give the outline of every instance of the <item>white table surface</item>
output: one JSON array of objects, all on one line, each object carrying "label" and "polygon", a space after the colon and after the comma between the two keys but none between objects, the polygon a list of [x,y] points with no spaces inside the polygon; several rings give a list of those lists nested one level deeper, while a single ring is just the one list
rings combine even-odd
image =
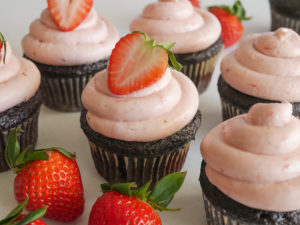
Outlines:
[{"label": "white table surface", "polygon": [[[185,183],[172,202],[170,207],[182,207],[181,211],[176,213],[168,212],[161,212],[162,224],[167,225],[206,225],[200,185],[198,180],[200,168],[201,157],[199,149],[200,143],[203,137],[207,132],[221,121],[221,107],[216,85],[219,72],[219,63],[214,73],[213,78],[208,90],[200,96],[200,109],[202,113],[202,124],[196,136],[196,140],[192,143],[183,169],[188,171]],[[60,146],[65,148],[72,152],[76,152],[81,173],[85,192],[85,210],[82,216],[69,224],[84,225],[88,223],[88,217],[92,206],[97,198],[101,195],[100,188],[100,184],[106,182],[97,172],[94,166],[87,141],[83,133],[80,128],[79,117],[79,113],[63,113],[55,111],[43,106],[40,116],[39,123],[39,136],[37,148],[56,146]],[[42,9],[46,7],[46,0],[2,0],[0,10],[0,30],[5,36],[10,43],[16,55],[22,55],[21,42],[22,37],[28,32],[29,25],[34,19],[38,17]],[[95,0],[94,6],[98,13],[104,16],[113,22],[119,30],[122,36],[129,32],[128,28],[130,23],[142,10],[145,5],[156,0]],[[242,0],[248,14],[253,17],[251,21],[244,22],[245,34],[268,31],[270,28],[270,14],[269,5],[267,0]],[[17,203],[14,198],[13,185],[15,174],[12,171],[0,173],[0,218],[3,218]],[[202,0],[202,5],[205,6],[216,4],[232,3],[234,0]],[[63,223],[45,219],[47,225],[62,225]],[[224,51],[225,54],[232,50],[234,46]]]}]

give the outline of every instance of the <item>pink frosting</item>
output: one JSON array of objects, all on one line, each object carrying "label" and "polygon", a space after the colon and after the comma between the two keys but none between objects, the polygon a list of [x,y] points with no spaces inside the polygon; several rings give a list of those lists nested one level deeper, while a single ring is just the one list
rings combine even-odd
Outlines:
[{"label": "pink frosting", "polygon": [[191,81],[186,76],[179,72],[173,70],[167,69],[162,78],[154,84],[144,89],[132,93],[128,95],[115,95],[110,92],[107,83],[107,71],[104,70],[98,73],[88,84],[84,90],[82,96],[83,105],[88,109],[87,117],[87,121],[90,127],[95,131],[108,137],[128,141],[133,141],[146,142],[161,139],[173,134],[181,129],[190,122],[196,113],[198,108],[199,99],[197,90]]},{"label": "pink frosting", "polygon": [[[30,99],[36,92],[39,87],[40,83],[40,72],[33,63],[28,60],[14,56],[11,50],[9,43],[7,41],[7,48],[5,65],[1,59],[0,66],[0,112],[3,112],[10,108]],[[4,47],[1,51],[1,57],[4,53]]]},{"label": "pink frosting", "polygon": [[266,104],[257,104],[252,107],[247,114],[238,116],[224,122],[216,127],[207,134],[201,145],[201,151],[204,159],[207,163],[206,172],[209,181],[216,186],[224,193],[233,199],[249,207],[273,211],[290,211],[300,209],[300,121],[292,115],[292,105],[287,102],[282,103]]},{"label": "pink frosting", "polygon": [[241,41],[236,51],[224,57],[221,66],[221,72],[224,79],[230,86],[246,94],[257,97],[271,100],[296,102],[300,101],[300,80],[299,76],[300,72],[300,38],[298,34],[292,30],[287,28],[281,28],[273,33],[257,34],[250,35]]},{"label": "pink frosting", "polygon": [[61,31],[51,18],[49,10],[45,9],[42,13],[40,18],[36,20],[31,24],[29,34],[23,38],[22,44],[25,54],[30,58],[38,62],[51,65],[76,65],[92,63],[105,58],[109,56],[119,38],[118,32],[113,24],[112,24],[104,18],[97,15],[96,11],[92,9],[88,16],[85,19],[75,30],[67,32]]},{"label": "pink frosting", "polygon": [[147,33],[150,37],[158,42],[176,42],[176,45],[172,48],[172,52],[177,53],[186,53],[198,51],[205,49],[214,43],[219,38],[221,31],[221,27],[219,21],[214,15],[202,9],[194,8],[188,0],[161,0],[157,2],[147,5],[143,11],[142,15],[133,21],[130,26],[131,31],[138,30]]}]

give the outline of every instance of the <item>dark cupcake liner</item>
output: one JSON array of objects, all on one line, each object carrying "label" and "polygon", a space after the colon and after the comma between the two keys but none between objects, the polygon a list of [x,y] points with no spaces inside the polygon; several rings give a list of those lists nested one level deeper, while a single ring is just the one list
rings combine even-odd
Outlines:
[{"label": "dark cupcake liner", "polygon": [[38,120],[40,109],[40,107],[39,107],[33,111],[30,117],[23,121],[21,123],[6,130],[1,130],[0,133],[0,172],[1,172],[5,171],[10,169],[9,168],[5,160],[5,149],[8,137],[9,131],[13,129],[14,128],[21,128],[23,132],[21,134],[18,138],[20,145],[21,149],[23,149],[30,145],[34,148],[37,142],[38,134]]},{"label": "dark cupcake liner", "polygon": [[288,16],[292,16],[296,17],[300,15],[300,4],[299,0],[269,0],[271,8],[272,8]]},{"label": "dark cupcake liner", "polygon": [[87,84],[90,79],[98,72],[106,68],[108,62],[108,58],[106,58],[94,63],[82,65],[70,66],[59,66],[47,65],[39,63],[30,59],[30,60],[34,62],[40,71],[42,79],[41,86],[44,96],[44,104],[50,108],[61,111],[72,112],[80,111],[82,108],[81,98],[81,94],[84,88]]},{"label": "dark cupcake liner", "polygon": [[[225,82],[221,75],[220,76],[218,80],[218,89],[220,97],[222,107],[222,111],[223,121],[224,121],[238,115],[242,114],[247,113],[250,108],[255,104],[260,103],[277,103],[280,101],[276,101],[258,98],[253,96],[247,95],[233,88]],[[291,102],[291,103],[293,107],[293,115],[299,118],[300,118],[300,102]]]},{"label": "dark cupcake liner", "polygon": [[199,94],[200,94],[206,90],[209,84],[216,64],[220,56],[223,49],[223,42],[220,37],[214,44],[205,50],[199,51],[194,53],[180,54],[175,54],[177,61],[181,63],[183,67],[182,72],[190,78],[194,83],[198,90]]},{"label": "dark cupcake liner", "polygon": [[276,225],[296,225],[300,224],[300,210],[298,210],[287,212],[278,212],[262,210],[248,207],[230,198],[220,191],[217,187],[210,183],[206,175],[205,171],[205,167],[206,163],[202,160],[200,179],[201,189],[202,187],[202,193],[206,215],[207,223],[209,225]]},{"label": "dark cupcake liner", "polygon": [[140,186],[151,180],[155,182],[167,174],[178,171],[183,167],[190,143],[195,137],[195,135],[200,125],[201,115],[199,111],[197,112],[192,121],[179,131],[172,135],[160,140],[147,142],[142,142],[124,141],[111,138],[102,135],[92,130],[87,123],[86,118],[86,110],[83,110],[81,114],[81,127],[88,139],[95,165],[99,173],[108,181],[114,183],[135,181]]},{"label": "dark cupcake liner", "polygon": [[122,155],[111,152],[110,149],[104,149],[94,143],[89,142],[94,162],[97,170],[108,182],[112,183],[129,182],[133,181],[137,183],[138,186],[141,186],[150,180],[155,183],[159,180],[166,175],[171,173],[180,171],[184,164],[189,147],[190,142],[186,144],[177,150],[157,157],[141,157],[138,155],[135,156],[131,155]]},{"label": "dark cupcake liner", "polygon": [[273,8],[271,8],[271,21],[272,19],[271,26],[271,30],[274,31],[278,29],[278,28],[285,27],[292,29],[295,31],[299,34],[300,34],[300,12],[299,15],[294,17],[289,14],[284,14],[280,12]]}]

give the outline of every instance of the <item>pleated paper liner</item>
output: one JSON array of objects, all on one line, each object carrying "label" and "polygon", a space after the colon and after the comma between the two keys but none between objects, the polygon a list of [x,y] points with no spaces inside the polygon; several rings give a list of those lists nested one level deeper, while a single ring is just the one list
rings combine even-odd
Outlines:
[{"label": "pleated paper liner", "polygon": [[206,216],[207,224],[210,225],[300,225],[300,210],[298,210],[287,212],[279,212],[262,210],[248,207],[232,199],[220,191],[217,187],[210,183],[206,175],[205,170],[205,163],[203,160],[201,166],[200,182],[202,190],[202,194]]},{"label": "pleated paper liner", "polygon": [[31,59],[30,60],[34,62],[40,71],[42,78],[41,87],[43,91],[44,97],[44,104],[50,108],[60,111],[71,112],[81,111],[82,107],[81,98],[81,94],[84,88],[90,79],[98,72],[106,68],[108,62],[108,58],[105,58],[94,63],[82,65],[68,66],[55,66],[43,64],[37,62]]},{"label": "pleated paper liner", "polygon": [[[24,132],[19,136],[19,140],[21,149],[23,149],[30,145],[34,148],[37,142],[38,134],[38,123],[39,111],[41,110],[38,110],[29,118],[18,126],[17,127],[21,128]],[[0,155],[0,172],[1,172],[5,171],[10,169],[9,168],[5,161],[5,157],[4,152],[8,137],[9,131],[16,127],[14,127],[9,130],[1,131],[0,132],[0,149],[1,147]]]},{"label": "pleated paper liner", "polygon": [[150,180],[155,183],[168,174],[180,171],[184,164],[189,147],[190,143],[186,144],[177,150],[171,152],[160,156],[154,157],[151,156],[145,157],[130,155],[122,155],[111,152],[109,149],[106,150],[89,141],[89,143],[96,168],[100,175],[104,177],[108,182],[115,183],[135,181],[139,187],[141,186]]},{"label": "pleated paper liner", "polygon": [[100,134],[92,130],[89,126],[86,120],[86,110],[83,110],[81,114],[81,127],[88,139],[95,166],[100,175],[104,177],[108,181],[114,183],[135,181],[140,186],[151,180],[155,182],[164,176],[173,172],[180,171],[185,161],[191,140],[193,140],[201,122],[201,115],[199,111],[197,112],[192,121],[178,132],[163,139],[147,142],[142,142],[124,141],[107,137]]},{"label": "pleated paper liner", "polygon": [[272,18],[271,26],[271,30],[274,31],[278,29],[279,28],[284,27],[292,29],[298,33],[299,35],[300,33],[300,17],[295,17],[288,15],[284,15],[272,8],[271,11],[271,20]]},{"label": "pleated paper liner", "polygon": [[209,84],[216,64],[220,56],[223,49],[223,43],[221,37],[212,45],[208,49],[192,53],[180,54],[175,54],[177,61],[181,63],[183,67],[182,72],[190,78],[194,83],[198,90],[199,94],[200,94],[206,90]]},{"label": "pleated paper liner", "polygon": [[[225,82],[221,75],[220,76],[218,82],[218,89],[220,97],[222,109],[223,122],[224,121],[238,115],[242,114],[247,113],[251,106],[258,103],[277,103],[280,101],[275,101],[263,99],[252,96],[247,95],[233,88]],[[293,115],[299,118],[300,120],[300,102],[291,102],[291,103],[293,107]]]}]

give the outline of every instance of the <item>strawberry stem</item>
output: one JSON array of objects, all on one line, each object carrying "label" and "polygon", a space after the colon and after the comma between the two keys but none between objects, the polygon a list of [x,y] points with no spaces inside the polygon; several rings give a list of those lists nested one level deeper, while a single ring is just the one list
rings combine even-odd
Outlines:
[{"label": "strawberry stem", "polygon": [[6,53],[7,50],[6,41],[2,33],[0,31],[0,42],[3,44],[4,50],[3,62],[5,65]]},{"label": "strawberry stem", "polygon": [[148,35],[146,33],[139,31],[134,31],[131,33],[140,33],[144,35],[145,41],[149,43],[152,47],[158,47],[162,48],[166,51],[168,55],[173,68],[177,70],[177,71],[181,71],[182,67],[182,65],[176,60],[175,56],[171,51],[170,49],[177,43],[173,42],[164,42],[157,44],[156,44],[154,40],[150,39]]},{"label": "strawberry stem", "polygon": [[16,128],[11,130],[8,136],[7,144],[5,150],[5,159],[9,167],[15,171],[17,173],[26,166],[29,162],[37,160],[48,160],[49,156],[45,152],[52,150],[60,152],[60,153],[69,158],[73,160],[75,159],[75,154],[69,152],[62,148],[58,147],[53,147],[44,149],[36,150],[35,150],[28,152],[31,147],[32,146],[29,146],[22,150],[20,150],[20,146],[18,140],[18,134],[23,131],[22,130],[18,128]]}]

